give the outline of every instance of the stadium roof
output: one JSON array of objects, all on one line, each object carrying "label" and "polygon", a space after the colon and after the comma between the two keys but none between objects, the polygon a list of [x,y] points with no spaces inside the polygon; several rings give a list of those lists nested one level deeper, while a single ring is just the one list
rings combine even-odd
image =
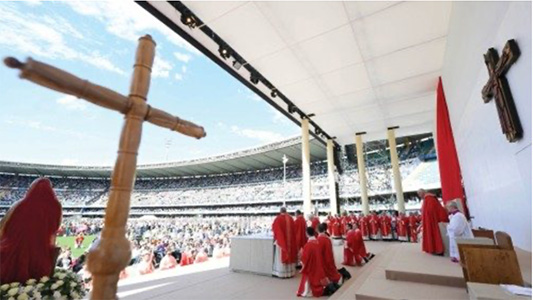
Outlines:
[{"label": "stadium roof", "polygon": [[[262,146],[227,154],[185,161],[142,165],[137,166],[137,178],[170,177],[193,176],[243,172],[283,167],[282,158],[285,154],[289,160],[287,165],[301,164],[301,137],[297,137]],[[76,177],[100,177],[107,178],[111,176],[112,166],[66,166],[10,162],[0,161],[0,173],[10,173],[32,175],[63,176]],[[312,139],[310,143],[311,161],[322,161],[326,159],[326,151],[324,145],[316,139]]]},{"label": "stadium roof", "polygon": [[[442,68],[452,2],[425,2],[331,1],[309,2],[290,1],[240,2],[216,1],[140,1],[140,5],[233,76],[294,122],[300,124],[300,117],[313,114],[311,132],[319,138],[336,136],[339,144],[352,144],[355,132],[366,132],[365,141],[385,139],[387,128],[399,126],[396,136],[405,136],[433,131],[435,111],[435,87]],[[184,25],[192,19],[194,28]],[[261,80],[256,84],[251,83],[252,77]],[[223,59],[221,51],[231,56]],[[272,97],[272,90],[278,94]]]}]

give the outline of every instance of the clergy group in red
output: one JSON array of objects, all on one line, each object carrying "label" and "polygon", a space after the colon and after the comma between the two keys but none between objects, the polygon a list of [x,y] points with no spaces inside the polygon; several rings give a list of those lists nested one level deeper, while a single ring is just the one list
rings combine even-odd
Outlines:
[{"label": "clergy group in red", "polygon": [[332,238],[337,239],[345,238],[349,230],[348,225],[355,229],[359,229],[364,240],[397,240],[407,242],[418,242],[419,227],[421,223],[421,216],[417,213],[412,213],[408,216],[402,213],[381,211],[383,212],[372,212],[369,216],[356,215],[352,212],[349,216],[345,211],[342,216],[334,215],[336,216],[328,215],[326,222],[328,226],[328,233]]}]

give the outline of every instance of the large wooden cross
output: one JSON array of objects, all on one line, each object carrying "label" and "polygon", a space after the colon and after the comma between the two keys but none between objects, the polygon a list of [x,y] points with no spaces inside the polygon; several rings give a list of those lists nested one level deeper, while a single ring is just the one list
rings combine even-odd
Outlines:
[{"label": "large wooden cross", "polygon": [[203,128],[192,123],[171,115],[161,110],[152,107],[146,103],[154,57],[155,43],[148,34],[140,38],[135,59],[134,70],[128,97],[122,95],[104,87],[90,83],[62,70],[29,58],[26,63],[22,63],[14,58],[8,57],[4,61],[8,67],[21,69],[20,77],[45,87],[81,98],[100,106],[123,113],[126,117],[121,133],[118,154],[112,176],[110,192],[106,210],[104,227],[98,245],[88,253],[88,268],[92,275],[93,279],[92,299],[115,299],[119,274],[129,263],[131,254],[130,243],[125,236],[130,204],[130,198],[135,179],[137,155],[141,139],[142,125],[144,121],[179,132],[198,139],[204,137],[205,133]]},{"label": "large wooden cross", "polygon": [[489,73],[490,78],[482,90],[482,96],[485,103],[488,103],[493,97],[495,100],[502,131],[506,136],[509,142],[515,142],[522,138],[523,132],[521,124],[516,109],[512,95],[505,75],[513,63],[517,60],[520,55],[519,47],[512,38],[506,44],[503,49],[501,58],[499,58],[498,53],[494,48],[490,48],[484,56],[485,63]]}]

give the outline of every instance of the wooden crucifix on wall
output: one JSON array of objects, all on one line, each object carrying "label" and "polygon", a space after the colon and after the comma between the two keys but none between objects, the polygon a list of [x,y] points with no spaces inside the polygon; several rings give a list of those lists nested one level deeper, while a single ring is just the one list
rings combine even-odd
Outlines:
[{"label": "wooden crucifix on wall", "polygon": [[139,39],[139,44],[137,49],[129,96],[127,97],[101,86],[93,84],[52,66],[33,60],[29,58],[25,64],[9,56],[4,61],[8,67],[21,69],[20,77],[31,81],[42,86],[78,97],[100,106],[117,111],[125,115],[125,119],[120,138],[118,154],[112,176],[108,203],[106,209],[104,226],[99,240],[95,248],[90,251],[88,257],[88,268],[93,278],[93,288],[91,294],[91,299],[116,299],[117,283],[119,278],[119,274],[129,263],[131,254],[130,243],[125,237],[130,205],[130,198],[135,179],[137,156],[144,121],[179,132],[198,139],[206,136],[203,128],[192,123],[171,115],[161,110],[152,107],[146,103],[150,82],[150,77],[155,54],[155,43],[148,34]]},{"label": "wooden crucifix on wall", "polygon": [[482,90],[482,96],[485,103],[488,103],[494,97],[496,105],[502,130],[509,142],[515,142],[522,138],[523,132],[519,117],[517,113],[511,91],[505,75],[513,63],[517,60],[520,55],[520,51],[515,41],[512,39],[507,42],[502,51],[502,55],[500,58],[498,53],[494,48],[490,48],[484,56],[484,60],[490,76],[488,81]]}]

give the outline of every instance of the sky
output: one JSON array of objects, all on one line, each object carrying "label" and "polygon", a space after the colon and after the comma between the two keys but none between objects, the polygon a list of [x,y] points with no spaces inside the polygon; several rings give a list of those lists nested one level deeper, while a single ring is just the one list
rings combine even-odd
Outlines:
[{"label": "sky", "polygon": [[[138,164],[185,160],[227,153],[270,143],[298,135],[301,129],[278,112],[135,3],[126,1],[74,2],[53,2],[25,1],[21,2],[0,2],[0,57],[13,56],[21,60],[31,57],[67,71],[79,77],[127,95],[138,37],[149,33],[157,44],[148,101],[153,106],[203,126],[208,134],[206,138],[198,140],[144,122]],[[84,100],[50,90],[18,77],[18,71],[6,67],[2,64],[0,68],[0,106],[0,161],[71,165],[114,165],[123,116],[119,113],[96,106]]]}]

